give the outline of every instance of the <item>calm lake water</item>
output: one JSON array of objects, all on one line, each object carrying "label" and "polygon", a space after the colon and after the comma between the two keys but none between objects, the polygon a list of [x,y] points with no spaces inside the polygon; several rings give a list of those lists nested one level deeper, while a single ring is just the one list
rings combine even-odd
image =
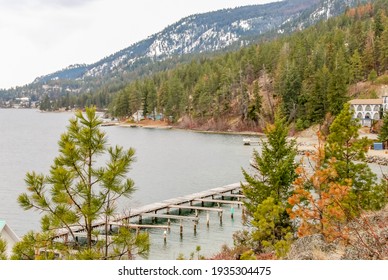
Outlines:
[{"label": "calm lake water", "polygon": [[[112,126],[103,128],[107,133],[109,145],[120,145],[126,148],[134,147],[136,151],[136,160],[128,176],[134,180],[137,189],[132,198],[121,203],[122,211],[152,203],[243,181],[241,167],[249,170],[249,160],[254,149],[260,146],[243,146],[243,136],[237,135],[205,134],[186,131],[121,127]],[[73,113],[41,113],[34,110],[0,109],[0,220],[5,220],[18,236],[22,236],[30,230],[40,230],[40,213],[22,210],[17,203],[17,196],[27,190],[24,180],[26,172],[33,171],[47,174],[54,158],[58,155],[57,143],[61,134],[65,131],[69,119],[73,117]],[[206,213],[201,213],[196,234],[193,229],[193,221],[183,221],[184,228],[183,237],[179,233],[179,223],[173,224],[164,244],[162,229],[149,230],[151,239],[151,248],[149,259],[175,259],[182,253],[187,259],[197,246],[201,246],[200,254],[208,257],[219,251],[223,244],[232,245],[232,233],[242,228],[241,221],[241,209],[235,209],[234,219],[230,219],[230,207],[225,205],[222,226],[216,213],[210,213],[210,227],[206,226]],[[371,165],[373,171],[380,175],[382,171],[388,174],[387,166],[381,169],[378,165]]]},{"label": "calm lake water", "polygon": [[[137,189],[133,196],[122,205],[125,210],[160,201],[242,181],[241,167],[249,169],[249,160],[255,146],[244,146],[241,135],[204,134],[186,131],[121,127],[112,126],[103,128],[107,133],[109,145],[120,145],[126,148],[134,147],[136,151],[136,160],[128,176],[134,180]],[[40,213],[22,210],[17,203],[17,196],[27,190],[24,182],[25,174],[30,171],[40,172],[47,174],[54,158],[58,153],[57,143],[61,134],[65,131],[69,119],[73,117],[73,113],[42,113],[34,110],[0,109],[0,217],[7,222],[20,237],[30,230],[39,230]],[[179,233],[179,224],[173,224],[171,232],[167,235],[167,244],[163,243],[163,230],[151,230],[151,250],[149,259],[176,259],[181,252],[188,258],[191,252],[195,251],[196,246],[201,246],[201,254],[208,256],[219,251],[223,244],[232,245],[232,233],[241,228],[241,209],[236,209],[234,220],[228,216],[229,210],[226,205],[222,226],[215,214],[210,216],[210,227],[206,227],[206,217],[201,216],[196,234],[194,233],[192,222],[184,221],[184,233],[182,239]]]}]

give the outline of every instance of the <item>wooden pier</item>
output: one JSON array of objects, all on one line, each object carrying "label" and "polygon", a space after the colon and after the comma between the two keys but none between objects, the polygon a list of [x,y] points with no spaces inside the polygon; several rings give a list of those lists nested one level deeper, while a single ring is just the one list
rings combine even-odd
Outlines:
[{"label": "wooden pier", "polygon": [[[209,212],[213,211],[218,213],[221,224],[222,220],[223,209],[219,207],[223,204],[234,205],[240,206],[242,204],[241,199],[245,198],[241,193],[241,184],[238,183],[233,184],[204,191],[155,203],[138,208],[130,210],[128,214],[117,216],[111,221],[109,222],[109,226],[122,226],[137,229],[135,230],[150,228],[170,229],[170,220],[180,220],[181,234],[182,232],[182,220],[190,220],[194,222],[194,231],[199,220],[198,215],[199,211],[207,211],[207,225],[209,225]],[[66,229],[57,230],[56,238],[63,237],[67,238],[69,231]],[[168,225],[156,225],[153,223],[156,219],[165,219],[168,221]],[[99,221],[92,226],[95,228],[101,228],[105,227],[105,221]],[[82,232],[84,229],[80,225],[72,227],[73,232]],[[182,215],[182,210],[189,210],[195,214],[193,216],[191,212],[189,215]],[[151,224],[143,224],[145,218],[151,218]],[[179,212],[177,213],[169,213],[174,210]],[[134,219],[137,219],[138,223],[133,223]],[[206,204],[210,204],[210,206],[204,205]]]}]

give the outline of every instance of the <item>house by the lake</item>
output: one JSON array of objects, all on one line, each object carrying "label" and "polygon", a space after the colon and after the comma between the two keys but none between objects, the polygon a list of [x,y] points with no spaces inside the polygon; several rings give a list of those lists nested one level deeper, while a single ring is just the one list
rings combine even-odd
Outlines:
[{"label": "house by the lake", "polygon": [[354,114],[352,118],[356,118],[360,120],[361,125],[371,127],[373,123],[373,121],[382,119],[385,112],[388,111],[388,86],[384,85],[379,88],[377,93],[380,98],[368,99],[354,99],[349,101],[350,106]]},{"label": "house by the lake", "polygon": [[353,117],[359,119],[361,123],[361,125],[370,127],[374,120],[380,120],[384,111],[388,109],[388,96],[384,96],[383,98],[371,99],[354,99],[349,102],[353,111]]},{"label": "house by the lake", "polygon": [[0,221],[0,238],[6,242],[7,246],[6,250],[6,254],[9,258],[11,256],[13,247],[19,240],[18,236],[15,234],[13,230],[9,227],[5,221],[1,220]]}]

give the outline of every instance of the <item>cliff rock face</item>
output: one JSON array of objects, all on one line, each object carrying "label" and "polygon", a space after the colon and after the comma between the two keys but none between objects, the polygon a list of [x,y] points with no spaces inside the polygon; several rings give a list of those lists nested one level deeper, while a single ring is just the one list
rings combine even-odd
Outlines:
[{"label": "cliff rock face", "polygon": [[376,212],[371,212],[363,214],[360,218],[350,224],[351,232],[353,233],[350,238],[350,245],[346,247],[346,249],[342,259],[353,260],[358,260],[360,259],[365,260],[388,259],[388,207],[384,207],[386,208]]},{"label": "cliff rock face", "polygon": [[292,244],[291,249],[286,259],[295,260],[330,260],[341,259],[343,251],[335,245],[326,243],[323,236],[319,234],[303,237],[298,239]]},{"label": "cliff rock face", "polygon": [[386,208],[379,211],[363,213],[362,215],[347,225],[349,232],[349,239],[346,246],[335,243],[326,243],[323,236],[319,234],[303,237],[296,240],[292,245],[289,253],[286,259],[295,260],[368,260],[384,260],[388,259],[388,207],[384,207]]}]

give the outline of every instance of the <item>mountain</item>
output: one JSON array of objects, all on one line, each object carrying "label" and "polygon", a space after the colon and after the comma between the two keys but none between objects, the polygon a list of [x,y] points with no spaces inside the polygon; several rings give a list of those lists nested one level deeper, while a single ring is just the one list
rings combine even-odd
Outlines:
[{"label": "mountain", "polygon": [[[124,120],[141,110],[147,118],[163,118],[182,128],[223,131],[262,131],[268,124],[273,122],[276,112],[281,112],[286,119],[292,133],[309,127],[313,124],[323,124],[325,132],[332,119],[342,111],[344,103],[355,98],[376,98],[383,95],[388,83],[388,4],[388,0],[376,0],[373,4],[369,2],[347,9],[345,13],[321,22],[297,32],[241,48],[237,50],[218,54],[208,58],[194,59],[188,63],[181,64],[168,71],[160,72],[131,82],[123,89],[108,95],[113,99],[109,106],[109,113]],[[317,10],[316,15],[323,14],[324,10]]]},{"label": "mountain", "polygon": [[[201,53],[211,53],[219,51],[235,49],[264,39],[268,39],[303,29],[321,20],[343,13],[347,7],[354,6],[360,0],[286,0],[262,5],[254,5],[222,10],[201,14],[191,15],[167,27],[160,32],[111,55],[93,64],[87,65],[83,64],[73,65],[54,73],[36,78],[33,83],[17,89],[16,94],[30,95],[53,94],[62,94],[70,92],[90,92],[114,82],[124,84],[132,79],[171,67],[178,61],[189,60],[185,57]],[[172,62],[157,66],[149,66],[176,57]]]}]

